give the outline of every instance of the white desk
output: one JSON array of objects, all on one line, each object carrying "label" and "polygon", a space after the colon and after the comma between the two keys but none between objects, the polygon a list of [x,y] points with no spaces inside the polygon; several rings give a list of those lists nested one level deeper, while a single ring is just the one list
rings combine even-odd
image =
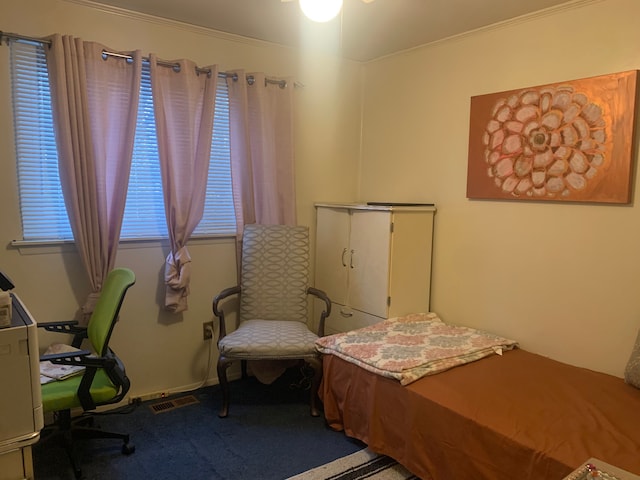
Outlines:
[{"label": "white desk", "polygon": [[39,371],[39,358],[37,325],[18,297],[12,294],[12,322],[10,327],[0,329],[0,480],[33,479],[33,471],[31,451],[31,445],[37,442],[44,422],[43,417]]}]

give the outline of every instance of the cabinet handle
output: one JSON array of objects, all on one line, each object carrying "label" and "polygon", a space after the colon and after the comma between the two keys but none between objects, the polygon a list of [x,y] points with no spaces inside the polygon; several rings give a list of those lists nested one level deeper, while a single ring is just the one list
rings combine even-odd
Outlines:
[{"label": "cabinet handle", "polygon": [[347,266],[345,260],[345,256],[347,252],[347,248],[345,247],[342,252],[342,266],[345,267]]},{"label": "cabinet handle", "polygon": [[353,312],[351,312],[343,308],[339,310],[341,311],[340,312],[341,316],[346,317],[351,317],[353,316]]},{"label": "cabinet handle", "polygon": [[353,263],[354,255],[355,251],[352,249],[350,253],[351,253],[350,258],[350,268],[354,269],[354,261]]}]

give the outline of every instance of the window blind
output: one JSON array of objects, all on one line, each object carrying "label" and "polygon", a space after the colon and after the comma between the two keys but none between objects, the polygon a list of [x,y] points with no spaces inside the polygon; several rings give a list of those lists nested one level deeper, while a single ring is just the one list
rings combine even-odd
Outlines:
[{"label": "window blind", "polygon": [[54,135],[49,86],[44,49],[42,45],[11,41],[10,54],[14,117],[14,129],[21,214],[24,240],[61,240],[73,238],[63,198],[58,171],[58,159]]},{"label": "window blind", "polygon": [[[13,96],[15,135],[20,203],[24,240],[67,240],[73,238],[65,207],[58,172],[58,159],[55,141],[45,54],[43,45],[15,40],[10,47],[11,72]],[[167,237],[152,97],[149,65],[145,62],[143,69],[133,159],[121,235],[122,239]],[[203,217],[193,236],[228,235],[235,233],[235,214],[231,187],[228,90],[225,80],[220,78],[218,83],[211,158]]]}]

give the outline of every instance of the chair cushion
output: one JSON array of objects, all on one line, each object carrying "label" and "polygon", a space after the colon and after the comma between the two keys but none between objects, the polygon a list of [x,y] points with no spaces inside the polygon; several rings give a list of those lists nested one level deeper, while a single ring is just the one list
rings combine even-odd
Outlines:
[{"label": "chair cushion", "polygon": [[249,320],[242,323],[238,329],[221,339],[218,344],[221,355],[228,358],[249,359],[299,359],[318,356],[315,345],[318,336],[309,330],[305,324],[295,321],[261,320]]},{"label": "chair cushion", "polygon": [[[41,386],[43,409],[45,413],[49,412],[81,407],[81,404],[77,394],[78,388],[82,379],[82,375],[77,375],[64,380],[51,382]],[[103,369],[99,369],[96,373],[90,391],[92,398],[96,404],[107,403],[116,396],[118,390],[112,383],[106,373]]]}]

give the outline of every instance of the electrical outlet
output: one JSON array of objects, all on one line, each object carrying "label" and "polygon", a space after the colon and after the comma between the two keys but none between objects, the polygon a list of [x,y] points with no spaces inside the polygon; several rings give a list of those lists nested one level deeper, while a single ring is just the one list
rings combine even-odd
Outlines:
[{"label": "electrical outlet", "polygon": [[213,321],[208,321],[210,322],[204,322],[203,325],[203,339],[204,341],[213,339]]}]

